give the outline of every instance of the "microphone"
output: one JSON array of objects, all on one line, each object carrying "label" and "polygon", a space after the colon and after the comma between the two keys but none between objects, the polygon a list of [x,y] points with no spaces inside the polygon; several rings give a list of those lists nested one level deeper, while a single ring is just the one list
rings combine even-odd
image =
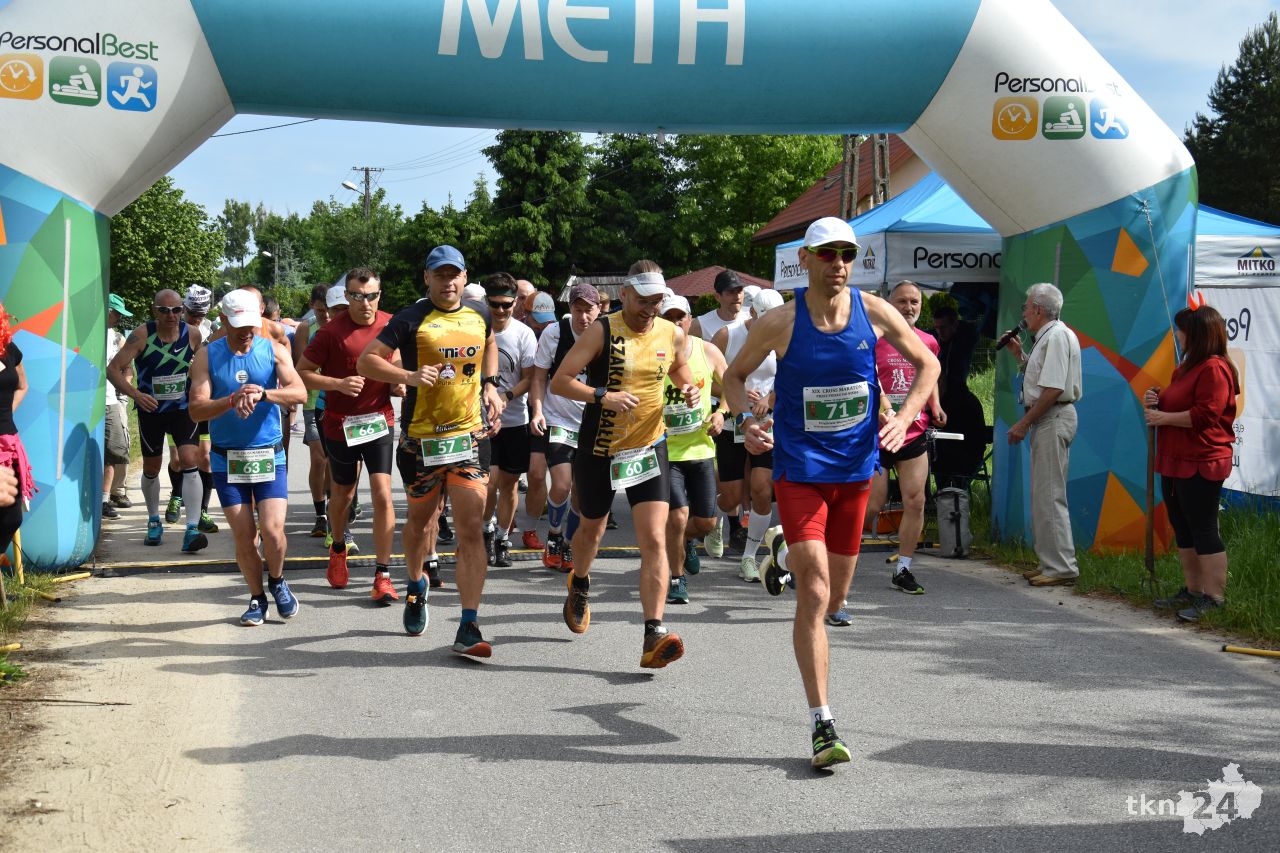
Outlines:
[{"label": "microphone", "polygon": [[998,351],[1004,348],[1015,337],[1026,328],[1025,320],[1020,322],[1017,326],[1003,334],[998,341],[995,348]]}]

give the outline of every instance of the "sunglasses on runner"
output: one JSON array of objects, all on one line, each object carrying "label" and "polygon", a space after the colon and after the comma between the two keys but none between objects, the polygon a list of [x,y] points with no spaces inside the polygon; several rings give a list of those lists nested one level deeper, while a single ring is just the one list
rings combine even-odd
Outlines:
[{"label": "sunglasses on runner", "polygon": [[505,311],[513,310],[514,305],[514,301],[499,301],[487,300],[487,304],[492,310]]},{"label": "sunglasses on runner", "polygon": [[176,315],[181,313],[185,309],[181,306],[176,306],[174,307],[158,305],[153,306],[158,313],[163,314]]},{"label": "sunglasses on runner", "polygon": [[348,290],[344,293],[350,301],[371,302],[377,301],[380,297],[381,291],[377,291],[369,293],[358,293]]},{"label": "sunglasses on runner", "polygon": [[819,260],[825,263],[829,263],[833,261],[838,257],[845,263],[850,263],[855,260],[859,253],[859,247],[855,246],[839,248],[833,247],[822,246],[820,247],[806,247],[809,252],[818,257]]}]

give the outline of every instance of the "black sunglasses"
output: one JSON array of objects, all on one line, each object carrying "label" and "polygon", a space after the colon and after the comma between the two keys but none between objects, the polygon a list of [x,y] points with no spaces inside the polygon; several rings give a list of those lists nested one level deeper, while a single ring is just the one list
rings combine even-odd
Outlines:
[{"label": "black sunglasses", "polygon": [[494,310],[505,311],[512,310],[515,303],[514,301],[499,301],[487,300],[487,303],[490,308]]},{"label": "black sunglasses", "polygon": [[181,306],[171,307],[170,306],[154,305],[154,309],[159,313],[173,315],[179,314],[185,309]]},{"label": "black sunglasses", "polygon": [[344,293],[350,301],[371,302],[377,301],[380,297],[381,291],[377,291],[369,293],[358,293],[348,290]]}]

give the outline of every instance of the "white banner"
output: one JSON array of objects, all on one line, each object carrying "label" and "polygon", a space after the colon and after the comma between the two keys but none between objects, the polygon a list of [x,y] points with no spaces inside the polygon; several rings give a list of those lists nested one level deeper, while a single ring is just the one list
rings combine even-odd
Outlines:
[{"label": "white banner", "polygon": [[[884,285],[906,279],[937,285],[954,282],[999,281],[1002,240],[996,233],[952,233],[948,234],[899,232],[890,231],[858,236],[861,251],[853,266],[850,283],[862,290],[880,290]],[[807,286],[807,275],[799,265],[797,244],[784,244],[775,249],[775,290],[789,290]]]},{"label": "white banner", "polygon": [[1268,236],[1206,236],[1197,236],[1195,251],[1196,271],[1195,279],[1198,287],[1242,286],[1247,287],[1280,287],[1280,239]]}]

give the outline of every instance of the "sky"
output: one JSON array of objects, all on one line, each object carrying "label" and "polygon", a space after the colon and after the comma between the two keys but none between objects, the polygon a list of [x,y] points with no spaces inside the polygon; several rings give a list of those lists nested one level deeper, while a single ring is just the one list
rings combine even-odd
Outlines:
[{"label": "sky", "polygon": [[[478,174],[485,173],[492,189],[493,173],[480,150],[493,142],[496,131],[471,128],[444,128],[322,120],[256,132],[243,132],[296,122],[295,118],[243,115],[234,118],[171,173],[180,189],[216,217],[228,197],[260,204],[282,215],[293,211],[305,216],[316,199],[358,200],[360,195],[342,187],[344,181],[362,182],[363,176],[352,167],[369,166],[385,168],[374,180],[408,216],[418,211],[424,202],[437,209],[451,196],[459,207],[467,201]],[[1240,40],[1280,5],[1280,0],[1055,0],[1055,4],[1179,136],[1198,112],[1207,112],[1207,96],[1221,66],[1235,61]]]}]

